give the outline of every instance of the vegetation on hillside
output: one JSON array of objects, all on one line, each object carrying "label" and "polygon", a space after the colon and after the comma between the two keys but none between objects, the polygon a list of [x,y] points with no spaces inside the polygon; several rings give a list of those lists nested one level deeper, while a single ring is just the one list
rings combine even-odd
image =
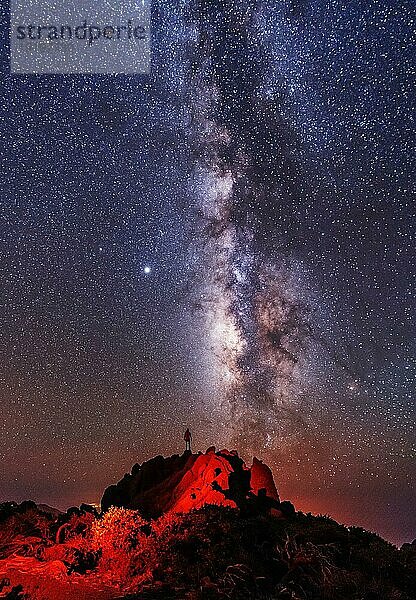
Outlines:
[{"label": "vegetation on hillside", "polygon": [[[285,518],[276,518],[268,514],[243,517],[238,510],[225,507],[209,506],[183,514],[166,514],[154,521],[145,520],[139,512],[122,508],[112,508],[101,516],[84,506],[82,510],[73,509],[57,518],[38,511],[33,503],[18,505],[0,505],[0,558],[18,555],[35,558],[41,563],[60,561],[64,564],[69,578],[74,577],[97,581],[114,590],[114,597],[195,600],[213,599],[252,600],[412,600],[416,586],[416,547],[411,545],[399,550],[376,535],[356,527],[346,528],[327,517],[307,515],[288,510]],[[14,589],[2,597],[31,600],[34,596],[27,595],[24,589]]]}]

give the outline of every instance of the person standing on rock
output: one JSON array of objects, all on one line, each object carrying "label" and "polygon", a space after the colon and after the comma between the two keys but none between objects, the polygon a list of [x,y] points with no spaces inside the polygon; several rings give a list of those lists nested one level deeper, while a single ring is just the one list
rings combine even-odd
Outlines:
[{"label": "person standing on rock", "polygon": [[185,452],[187,451],[191,452],[191,444],[192,436],[190,431],[189,428],[187,428],[184,435],[185,445]]}]

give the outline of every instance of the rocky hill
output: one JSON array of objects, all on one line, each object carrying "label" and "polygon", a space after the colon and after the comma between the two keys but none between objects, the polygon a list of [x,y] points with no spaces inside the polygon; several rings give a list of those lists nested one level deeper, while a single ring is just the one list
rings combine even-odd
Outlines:
[{"label": "rocky hill", "polygon": [[269,468],[257,459],[250,468],[233,452],[210,449],[204,454],[185,454],[167,458],[157,457],[135,467],[120,482],[106,489],[103,496],[101,514],[87,504],[62,512],[32,502],[0,504],[0,597],[9,600],[216,600],[414,600],[416,585],[416,544],[406,544],[399,550],[376,535],[357,528],[340,525],[328,517],[307,515],[296,511],[290,502],[280,500]]}]

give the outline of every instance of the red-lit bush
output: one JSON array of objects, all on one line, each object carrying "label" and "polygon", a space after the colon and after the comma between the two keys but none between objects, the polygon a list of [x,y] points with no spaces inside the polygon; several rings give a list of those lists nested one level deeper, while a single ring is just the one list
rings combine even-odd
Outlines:
[{"label": "red-lit bush", "polygon": [[125,586],[133,583],[137,585],[151,578],[151,564],[146,564],[145,557],[151,555],[151,543],[148,533],[148,522],[143,519],[137,511],[122,508],[112,507],[100,518],[95,520],[92,525],[90,536],[86,541],[90,549],[95,552],[100,552],[101,556],[98,566],[101,575],[111,583]]}]

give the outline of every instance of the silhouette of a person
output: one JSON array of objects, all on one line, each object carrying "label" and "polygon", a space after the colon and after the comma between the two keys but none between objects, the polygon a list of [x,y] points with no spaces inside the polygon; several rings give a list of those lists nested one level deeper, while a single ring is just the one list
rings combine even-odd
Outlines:
[{"label": "silhouette of a person", "polygon": [[185,451],[191,451],[191,444],[192,436],[190,431],[189,428],[187,428],[184,435],[185,445]]}]

